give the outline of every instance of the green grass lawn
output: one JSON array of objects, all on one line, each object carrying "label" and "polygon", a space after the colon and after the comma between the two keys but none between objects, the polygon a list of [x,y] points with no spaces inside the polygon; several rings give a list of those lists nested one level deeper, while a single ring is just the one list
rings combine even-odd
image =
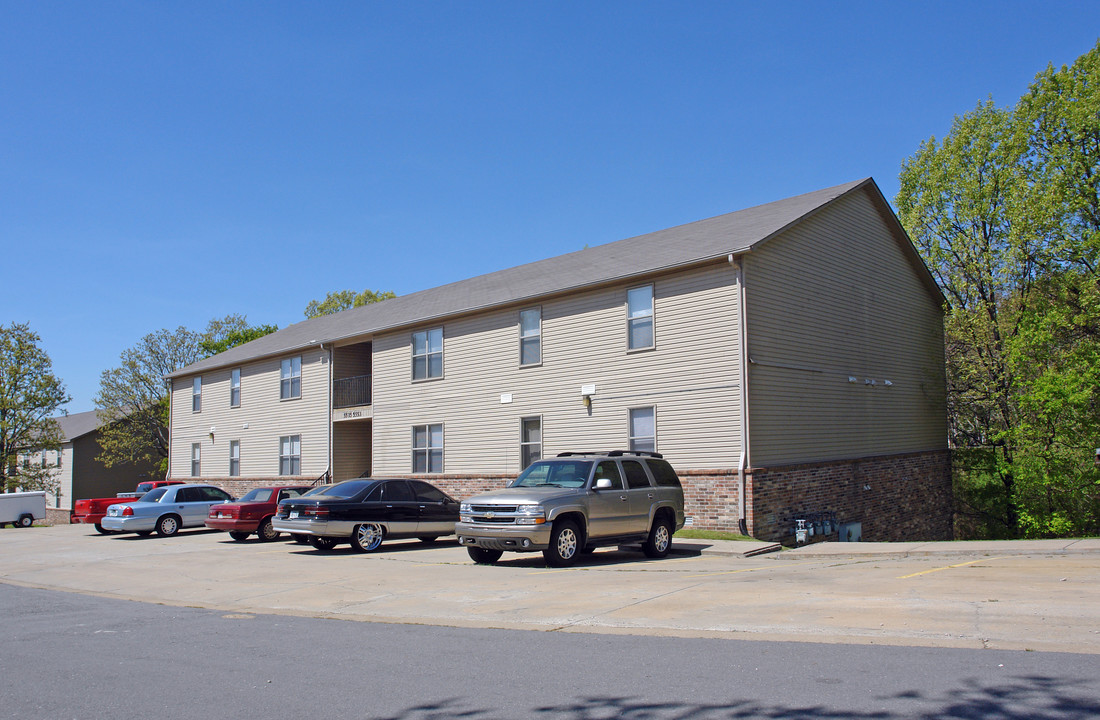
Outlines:
[{"label": "green grass lawn", "polygon": [[750,541],[755,542],[755,539],[741,534],[729,532],[685,528],[675,533],[675,538],[743,541]]}]

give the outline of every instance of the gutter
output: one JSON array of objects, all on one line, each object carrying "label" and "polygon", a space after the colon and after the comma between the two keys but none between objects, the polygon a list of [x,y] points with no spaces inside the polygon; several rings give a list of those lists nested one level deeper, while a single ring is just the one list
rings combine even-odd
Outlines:
[{"label": "gutter", "polygon": [[[328,400],[327,423],[327,433],[328,437],[327,448],[327,466],[326,473],[329,478],[329,483],[334,482],[333,469],[334,440],[333,413],[333,346],[330,344],[328,351],[328,371],[327,394]],[[324,341],[318,343],[322,352],[325,352]]]},{"label": "gutter", "polygon": [[749,466],[749,427],[748,368],[749,362],[746,303],[747,299],[745,272],[743,254],[735,257],[731,254],[730,261],[736,264],[739,296],[740,354],[740,375],[741,401],[740,406],[741,450],[738,466],[739,508],[739,528],[742,535],[749,535],[749,530],[747,526],[746,473]]}]

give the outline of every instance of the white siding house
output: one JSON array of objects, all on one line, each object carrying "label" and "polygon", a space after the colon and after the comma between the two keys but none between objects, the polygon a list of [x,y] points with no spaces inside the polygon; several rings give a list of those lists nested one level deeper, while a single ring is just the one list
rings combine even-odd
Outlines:
[{"label": "white siding house", "polygon": [[[869,539],[940,538],[950,536],[951,506],[947,449],[942,323],[943,297],[873,181],[863,180],[306,321],[172,373],[171,474],[237,486],[283,478],[339,480],[366,474],[425,478],[460,498],[513,478],[531,458],[578,450],[656,449],[682,474],[693,524],[780,540],[792,536],[796,518],[829,515]],[[300,382],[300,395],[287,398],[288,365]],[[295,439],[297,458],[287,462],[287,438]]]}]

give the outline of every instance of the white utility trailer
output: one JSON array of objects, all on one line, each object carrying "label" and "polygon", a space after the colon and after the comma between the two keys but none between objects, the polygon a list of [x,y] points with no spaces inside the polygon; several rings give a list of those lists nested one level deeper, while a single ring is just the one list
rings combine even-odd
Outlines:
[{"label": "white utility trailer", "polygon": [[0,528],[9,523],[16,527],[30,527],[35,520],[46,519],[46,491],[30,491],[28,492],[0,493]]}]

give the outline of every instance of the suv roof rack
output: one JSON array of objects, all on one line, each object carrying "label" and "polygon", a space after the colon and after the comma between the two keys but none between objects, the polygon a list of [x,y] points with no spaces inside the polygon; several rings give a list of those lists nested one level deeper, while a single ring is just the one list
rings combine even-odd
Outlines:
[{"label": "suv roof rack", "polygon": [[564,457],[588,455],[602,455],[610,457],[620,457],[626,455],[631,455],[644,456],[662,459],[663,455],[659,453],[651,451],[631,450],[611,450],[613,451],[595,452],[588,451],[578,452],[563,452],[558,454],[557,457]]}]

